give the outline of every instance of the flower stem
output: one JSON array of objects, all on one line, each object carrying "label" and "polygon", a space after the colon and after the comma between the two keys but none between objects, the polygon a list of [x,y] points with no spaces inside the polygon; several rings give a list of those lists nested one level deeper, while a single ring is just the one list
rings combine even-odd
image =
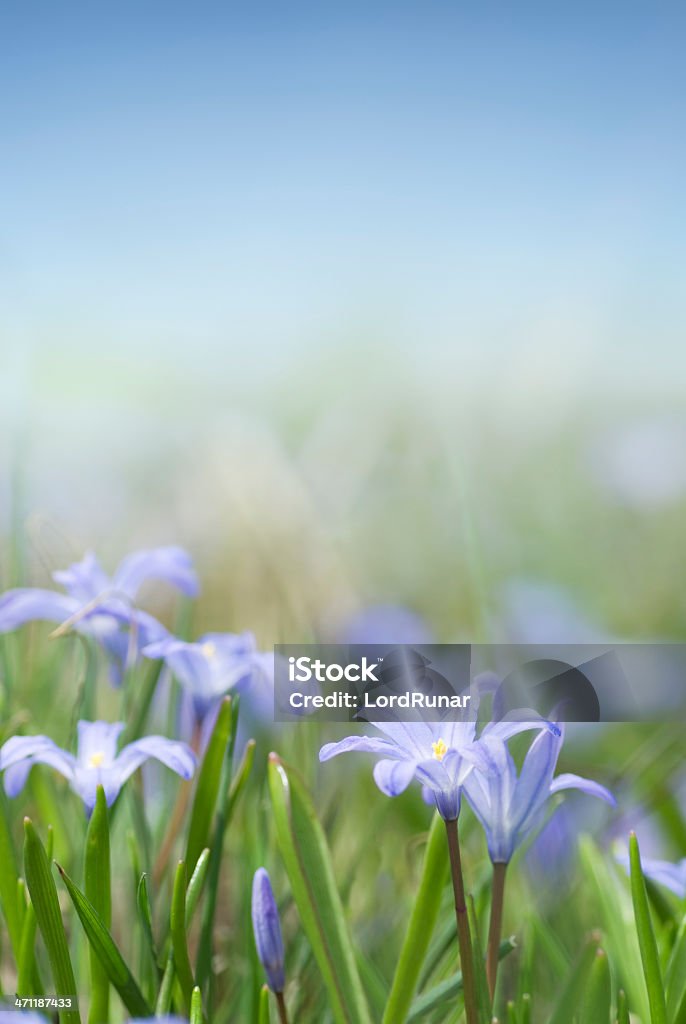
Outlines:
[{"label": "flower stem", "polygon": [[494,997],[499,959],[499,950],[502,926],[503,907],[507,864],[502,862],[493,864],[493,872],[492,895],[488,941],[487,964],[487,977],[490,996],[492,1002]]},{"label": "flower stem", "polygon": [[461,971],[463,981],[464,1003],[467,1024],[478,1024],[476,993],[471,938],[462,871],[457,819],[445,820],[449,851],[454,895]]},{"label": "flower stem", "polygon": [[285,1001],[283,992],[275,992],[279,1016],[280,1024],[289,1024]]}]

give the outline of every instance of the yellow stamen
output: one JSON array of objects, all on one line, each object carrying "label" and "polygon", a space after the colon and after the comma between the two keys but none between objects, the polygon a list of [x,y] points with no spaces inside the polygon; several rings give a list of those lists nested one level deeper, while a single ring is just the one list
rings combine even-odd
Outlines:
[{"label": "yellow stamen", "polygon": [[445,742],[441,738],[436,742],[432,743],[432,747],[433,753],[434,758],[440,762],[448,751],[448,748]]},{"label": "yellow stamen", "polygon": [[207,641],[202,646],[202,652],[208,660],[212,659],[216,653],[216,647],[214,643]]},{"label": "yellow stamen", "polygon": [[96,752],[90,756],[88,764],[92,768],[96,768],[102,765],[105,758],[104,752]]}]

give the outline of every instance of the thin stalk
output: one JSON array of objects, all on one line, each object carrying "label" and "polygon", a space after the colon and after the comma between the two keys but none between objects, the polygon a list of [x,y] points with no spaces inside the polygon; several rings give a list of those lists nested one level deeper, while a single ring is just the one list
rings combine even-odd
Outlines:
[{"label": "thin stalk", "polygon": [[275,994],[279,1016],[280,1024],[289,1024],[285,1001],[283,992],[276,992]]},{"label": "thin stalk", "polygon": [[471,938],[462,871],[457,819],[445,821],[449,852],[454,896],[461,969],[463,981],[464,1005],[467,1024],[478,1024],[477,1003]]},{"label": "thin stalk", "polygon": [[486,969],[490,997],[492,1002],[494,998],[499,960],[499,951],[502,928],[503,909],[507,863],[494,863],[493,868],[492,894],[488,940],[487,962]]}]

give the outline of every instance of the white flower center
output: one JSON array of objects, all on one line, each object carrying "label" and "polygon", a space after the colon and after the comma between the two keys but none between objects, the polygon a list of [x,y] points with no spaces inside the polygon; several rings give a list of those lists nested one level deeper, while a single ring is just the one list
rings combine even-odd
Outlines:
[{"label": "white flower center", "polygon": [[209,641],[203,644],[201,649],[203,654],[207,660],[212,660],[216,655],[216,645]]},{"label": "white flower center", "polygon": [[94,769],[100,767],[103,763],[105,759],[105,754],[100,751],[94,753],[89,757],[88,762],[88,766]]}]

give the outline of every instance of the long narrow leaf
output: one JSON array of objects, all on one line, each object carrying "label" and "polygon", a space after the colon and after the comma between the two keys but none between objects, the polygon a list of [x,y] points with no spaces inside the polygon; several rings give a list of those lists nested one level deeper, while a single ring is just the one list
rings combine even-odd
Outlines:
[{"label": "long narrow leaf", "polygon": [[125,1006],[133,1016],[143,1017],[152,1015],[152,1011],[146,1001],[112,937],[93,906],[62,868],[58,864],[58,869],[66,886],[89,942],[106,971],[111,983],[116,989]]},{"label": "long narrow leaf", "polygon": [[635,918],[644,975],[649,1000],[651,1024],[666,1024],[667,1019],[665,995],[655,936],[652,923],[642,868],[637,837],[632,832],[629,842],[629,849],[631,872],[631,887]]},{"label": "long narrow leaf", "polygon": [[203,849],[209,845],[210,829],[220,783],[225,754],[231,738],[232,711],[230,698],[225,698],[220,707],[214,728],[204,756],[198,777],[189,826],[185,863],[190,866],[195,865]]},{"label": "long narrow leaf", "polygon": [[[406,1020],[408,1024],[413,1024],[448,1002],[453,1003],[458,995],[462,992],[462,973],[457,973],[416,998],[412,1004]],[[499,959],[502,960],[516,948],[516,941],[513,936],[502,941],[499,948]]]},{"label": "long narrow leaf", "polygon": [[[24,818],[24,868],[29,892],[39,928],[48,953],[56,996],[76,998],[76,985],[59,904],[56,886],[51,872],[47,854],[30,819]],[[78,1008],[62,1011],[63,1024],[81,1024]]]},{"label": "long narrow leaf", "polygon": [[[109,930],[111,923],[111,894],[110,841],[107,803],[103,787],[98,785],[95,806],[89,822],[86,840],[84,881],[85,895],[101,919],[104,926]],[[90,950],[90,964],[91,998],[89,1010],[89,1024],[105,1024],[109,1017],[109,977],[92,946]]]},{"label": "long narrow leaf", "polygon": [[609,1024],[611,1007],[611,982],[607,956],[600,948],[596,953],[584,992],[581,1006],[580,1019],[595,1024]]},{"label": "long narrow leaf", "polygon": [[598,947],[598,936],[594,935],[587,941],[577,959],[568,973],[560,990],[559,995],[548,1024],[573,1024],[578,1007],[580,997],[586,988],[596,955]]},{"label": "long narrow leaf", "polygon": [[193,974],[188,953],[186,933],[186,869],[184,861],[178,861],[173,890],[170,919],[171,937],[175,971],[181,987],[185,1008],[189,1011],[192,990],[194,986]]},{"label": "long narrow leaf", "polygon": [[16,892],[18,873],[17,862],[9,824],[9,818],[6,797],[0,788],[0,904],[6,920],[8,933],[16,963],[20,949],[22,928],[16,898]]},{"label": "long narrow leaf", "polygon": [[303,927],[309,941],[327,989],[334,1018],[340,1024],[370,1024],[369,1012],[359,977],[343,908],[335,881],[326,839],[308,793],[296,773],[275,755],[271,755],[268,770],[269,783],[277,840]]},{"label": "long narrow leaf", "polygon": [[405,1019],[414,996],[440,908],[442,894],[448,879],[449,868],[444,823],[440,815],[435,814],[428,838],[419,886],[402,948],[399,956],[385,1010],[382,1024],[394,1024]]}]

